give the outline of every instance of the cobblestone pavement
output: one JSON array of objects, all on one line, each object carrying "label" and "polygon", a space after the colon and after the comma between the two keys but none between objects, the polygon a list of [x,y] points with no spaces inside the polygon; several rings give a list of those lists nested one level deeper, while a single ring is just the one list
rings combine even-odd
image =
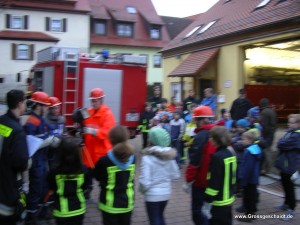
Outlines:
[{"label": "cobblestone pavement", "polygon": [[[186,167],[181,168],[181,178],[173,183],[173,190],[172,197],[167,206],[165,212],[166,223],[169,225],[194,225],[191,219],[190,202],[190,195],[182,191],[181,187],[184,181],[183,176]],[[278,180],[265,177],[261,177],[259,189],[260,193],[260,202],[258,205],[258,215],[265,216],[273,216],[278,217],[284,213],[274,209],[274,206],[282,204],[283,197],[281,186]],[[135,145],[137,160],[136,187],[136,193],[135,206],[132,217],[132,225],[144,225],[149,224],[142,195],[137,191],[138,187],[138,181],[140,157],[139,149],[140,143],[139,137],[131,141]],[[94,185],[94,189],[92,193],[91,198],[87,203],[87,213],[85,214],[84,225],[102,224],[101,214],[97,209],[99,190],[95,181]],[[283,221],[277,218],[267,219],[259,218],[253,221],[253,224],[271,225],[288,224],[300,225],[300,215],[299,210],[296,209],[296,213],[294,219],[288,222]],[[233,206],[233,216],[242,215],[234,212],[234,209],[241,204],[241,199],[238,197]],[[55,225],[54,220],[50,221],[39,221],[39,225]],[[234,225],[238,225],[247,224],[238,221],[234,219]]]}]

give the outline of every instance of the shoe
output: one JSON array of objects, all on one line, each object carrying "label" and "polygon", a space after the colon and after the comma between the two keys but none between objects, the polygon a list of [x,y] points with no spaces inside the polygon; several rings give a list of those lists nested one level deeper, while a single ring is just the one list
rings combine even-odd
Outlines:
[{"label": "shoe", "polygon": [[284,204],[276,206],[273,208],[275,209],[284,211],[288,210],[288,205]]},{"label": "shoe", "polygon": [[241,213],[245,213],[246,210],[245,209],[243,205],[238,206],[235,210],[237,212]]},{"label": "shoe", "polygon": [[291,209],[287,209],[287,212],[282,216],[285,216],[281,218],[281,220],[286,221],[291,221],[295,215],[295,211]]}]

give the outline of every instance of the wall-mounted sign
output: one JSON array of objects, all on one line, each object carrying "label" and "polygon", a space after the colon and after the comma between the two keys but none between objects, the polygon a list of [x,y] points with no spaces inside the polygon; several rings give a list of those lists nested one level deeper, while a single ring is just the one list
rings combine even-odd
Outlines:
[{"label": "wall-mounted sign", "polygon": [[230,88],[231,86],[231,80],[226,80],[224,83],[224,87],[226,88]]}]

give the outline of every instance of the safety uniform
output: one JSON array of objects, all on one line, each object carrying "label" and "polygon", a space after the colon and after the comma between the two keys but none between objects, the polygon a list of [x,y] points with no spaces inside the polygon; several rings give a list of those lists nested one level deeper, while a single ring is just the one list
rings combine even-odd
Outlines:
[{"label": "safety uniform", "polygon": [[19,203],[18,198],[19,200],[20,194],[18,188],[17,179],[17,175],[25,170],[26,170],[28,161],[28,152],[26,140],[26,135],[21,126],[18,119],[9,109],[6,114],[0,116],[0,181],[0,225],[4,221],[9,218],[13,221],[17,220],[15,213]]},{"label": "safety uniform", "polygon": [[[46,195],[47,191],[46,178],[48,167],[48,163],[47,152],[48,148],[47,147],[38,150],[32,157],[32,165],[29,171],[29,192],[27,198],[27,202],[28,218],[33,219],[36,215],[39,205],[42,201],[42,198]],[[27,135],[32,135],[42,139],[46,139],[48,137],[49,129],[42,116],[37,115],[36,113],[32,112],[28,118],[24,126],[24,129]]]},{"label": "safety uniform", "polygon": [[130,224],[131,211],[133,210],[134,206],[134,186],[135,164],[135,160],[133,155],[129,157],[128,161],[125,163],[118,161],[111,149],[106,156],[101,157],[96,166],[94,172],[95,177],[100,183],[101,190],[98,208],[102,211],[105,218],[110,217],[109,219],[111,222],[111,217],[116,216],[123,216],[125,222],[117,224]]},{"label": "safety uniform", "polygon": [[97,133],[96,136],[89,134],[84,134],[84,139],[85,145],[89,155],[83,154],[83,157],[85,165],[92,169],[101,156],[107,155],[108,150],[112,148],[112,146],[109,140],[108,136],[110,129],[116,124],[115,119],[111,110],[103,103],[97,111],[93,108],[88,109],[90,117],[84,120],[84,126],[91,127],[97,129]]},{"label": "safety uniform", "polygon": [[140,119],[138,128],[140,129],[143,135],[143,147],[144,149],[147,145],[148,136],[149,128],[149,124],[150,124],[152,120],[155,115],[153,111],[152,113],[151,109],[150,111],[146,111],[141,114],[141,118]]},{"label": "safety uniform", "polygon": [[87,180],[86,171],[84,167],[81,173],[75,174],[68,174],[62,173],[58,170],[54,170],[50,171],[47,178],[49,187],[53,192],[54,195],[53,214],[56,218],[61,218],[67,220],[69,218],[74,219],[76,218],[82,222],[83,218],[83,215],[86,211],[86,203],[84,195],[84,191],[87,187]]},{"label": "safety uniform", "polygon": [[231,224],[232,219],[231,216],[231,206],[235,199],[234,194],[234,189],[236,181],[236,172],[237,164],[236,157],[233,152],[223,147],[219,147],[213,155],[208,176],[209,177],[208,184],[206,189],[204,198],[206,202],[211,202],[213,206],[212,211],[212,220],[218,221],[219,223],[211,221],[212,224],[225,224],[223,225]]}]

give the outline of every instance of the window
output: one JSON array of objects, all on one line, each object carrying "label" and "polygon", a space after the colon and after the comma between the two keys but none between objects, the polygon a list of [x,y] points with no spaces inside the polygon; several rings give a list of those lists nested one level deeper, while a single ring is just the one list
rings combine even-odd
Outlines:
[{"label": "window", "polygon": [[6,14],[6,28],[11,29],[28,29],[28,17],[26,14],[25,16],[19,15],[14,15]]},{"label": "window", "polygon": [[260,8],[263,7],[268,4],[271,0],[262,0],[256,7],[256,8]]},{"label": "window", "polygon": [[153,39],[160,39],[161,38],[161,34],[160,29],[159,27],[152,27],[150,30],[150,38]]},{"label": "window", "polygon": [[34,48],[32,44],[31,45],[25,44],[12,44],[12,59],[15,60],[33,60],[33,56]]},{"label": "window", "polygon": [[156,68],[160,68],[161,66],[161,55],[154,55],[153,58],[153,66]]},{"label": "window", "polygon": [[216,20],[214,21],[213,21],[209,23],[201,29],[198,33],[198,34],[202,34],[203,33],[207,30],[214,24],[218,21]]},{"label": "window", "polygon": [[131,14],[136,14],[137,12],[136,8],[131,6],[129,6],[126,8],[128,13]]},{"label": "window", "polygon": [[67,19],[52,18],[46,17],[46,31],[61,32],[66,32],[67,30]]},{"label": "window", "polygon": [[131,24],[130,24],[121,23],[117,24],[117,35],[123,37],[132,37],[133,35],[133,25]]},{"label": "window", "polygon": [[95,21],[94,26],[94,33],[100,35],[106,35],[106,23],[103,21]]},{"label": "window", "polygon": [[196,27],[187,34],[184,38],[187,38],[196,32],[201,26],[198,26]]}]

